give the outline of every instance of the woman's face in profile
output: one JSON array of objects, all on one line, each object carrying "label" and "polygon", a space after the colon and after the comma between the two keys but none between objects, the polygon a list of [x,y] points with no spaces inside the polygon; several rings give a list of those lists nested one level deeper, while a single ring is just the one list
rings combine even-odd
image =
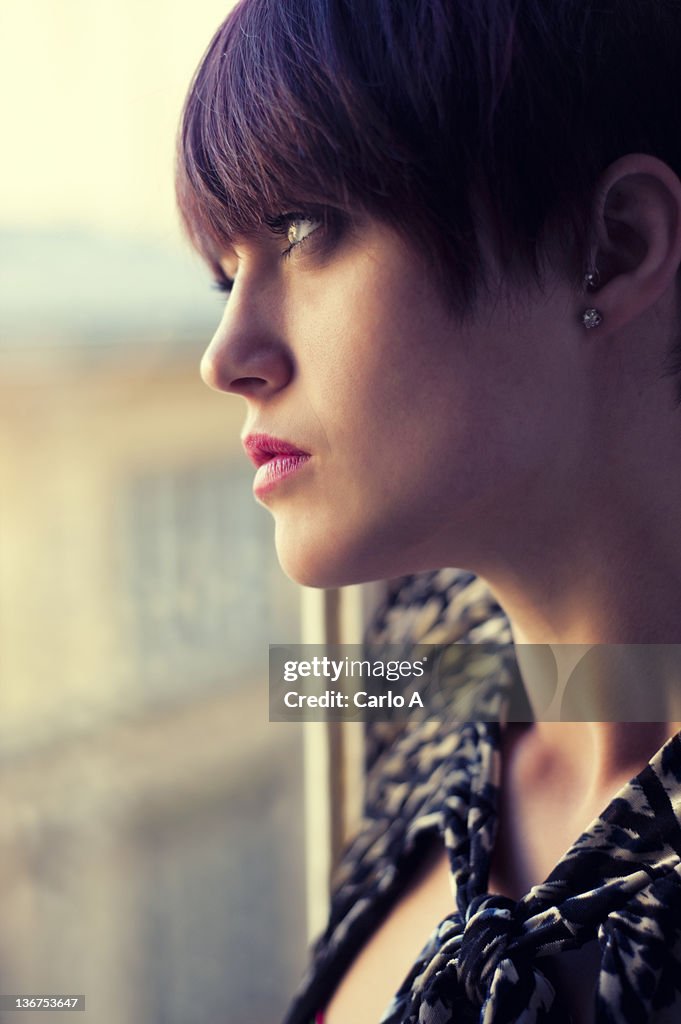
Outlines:
[{"label": "woman's face in profile", "polygon": [[580,341],[572,290],[557,280],[540,292],[536,286],[490,287],[466,319],[453,318],[420,252],[387,226],[369,218],[334,232],[309,215],[293,214],[275,232],[265,228],[221,254],[221,271],[234,282],[219,326],[202,360],[202,377],[212,387],[242,395],[248,404],[243,438],[256,465],[255,494],[275,517],[277,553],[284,569],[295,581],[314,586],[334,586],[453,564],[475,567],[479,552],[491,550],[510,522],[525,522],[532,530],[551,483],[578,453]]}]

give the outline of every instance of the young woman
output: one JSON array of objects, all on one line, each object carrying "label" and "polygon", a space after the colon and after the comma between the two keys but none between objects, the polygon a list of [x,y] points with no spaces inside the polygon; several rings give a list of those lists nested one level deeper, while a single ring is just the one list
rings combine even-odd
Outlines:
[{"label": "young woman", "polygon": [[[681,250],[681,7],[663,0],[242,0],[212,41],[189,92],[180,137],[177,193],[188,232],[228,296],[222,320],[201,362],[207,384],[246,399],[245,448],[257,467],[253,491],[274,516],[278,556],[288,575],[309,586],[331,586],[431,571],[421,629],[410,625],[412,640],[507,639],[507,615],[534,723],[506,726],[511,669],[503,649],[479,686],[479,707],[497,710],[501,725],[483,720],[456,725],[456,713],[413,727],[373,765],[365,825],[341,866],[331,919],[286,1022],[305,1024],[321,1013],[326,1024],[590,1021],[681,1020],[681,755],[677,665],[659,653],[681,639],[681,472],[679,270]],[[559,690],[593,645],[646,645],[645,686],[659,672],[669,684],[649,716],[612,711],[641,690],[621,649],[593,664],[567,714],[546,715],[546,663],[531,645],[550,645]]]}]

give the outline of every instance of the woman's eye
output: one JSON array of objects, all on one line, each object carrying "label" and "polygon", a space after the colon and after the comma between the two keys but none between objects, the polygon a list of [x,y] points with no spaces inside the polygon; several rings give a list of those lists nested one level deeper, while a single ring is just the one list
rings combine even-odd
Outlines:
[{"label": "woman's eye", "polygon": [[284,214],[264,219],[267,226],[275,235],[279,235],[286,239],[288,244],[281,254],[283,256],[289,256],[292,250],[306,242],[323,224],[322,219],[304,212],[289,212]]},{"label": "woman's eye", "polygon": [[219,292],[225,295],[229,295],[231,292],[234,284],[233,279],[229,278],[225,275],[216,276],[212,284],[212,287]]},{"label": "woman's eye", "polygon": [[290,252],[293,248],[303,242],[321,226],[321,221],[315,218],[304,216],[295,216],[289,220],[288,224],[287,237],[289,244],[288,248],[285,252]]}]

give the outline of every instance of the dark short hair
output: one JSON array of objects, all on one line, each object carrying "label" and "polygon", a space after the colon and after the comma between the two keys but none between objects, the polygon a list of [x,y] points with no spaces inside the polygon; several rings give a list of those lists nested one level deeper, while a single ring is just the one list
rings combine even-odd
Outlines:
[{"label": "dark short hair", "polygon": [[577,274],[582,273],[593,188],[601,172],[616,158],[630,152],[654,153],[681,175],[681,11],[676,0],[242,0],[215,34],[191,85],[180,128],[177,189],[181,213],[194,244],[209,257],[227,241],[288,210],[326,209],[347,214],[359,209],[393,225],[433,260],[451,297],[466,310],[484,273],[475,218],[481,202],[495,228],[500,254],[508,266],[540,272],[549,224]]}]

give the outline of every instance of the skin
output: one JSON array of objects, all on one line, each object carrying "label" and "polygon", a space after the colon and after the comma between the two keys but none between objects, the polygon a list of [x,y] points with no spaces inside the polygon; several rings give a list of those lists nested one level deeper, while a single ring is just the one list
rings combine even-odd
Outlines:
[{"label": "skin", "polygon": [[[452,317],[419,254],[389,228],[372,220],[359,221],[337,241],[298,223],[307,239],[282,258],[282,240],[265,232],[236,242],[221,258],[222,270],[236,281],[201,367],[207,385],[246,398],[245,434],[261,431],[287,440],[311,455],[309,463],[262,498],[274,518],[276,549],[285,570],[301,584],[328,588],[449,565],[467,566],[486,579],[510,617],[515,643],[551,645],[560,686],[593,644],[647,644],[649,676],[668,672],[656,645],[681,643],[681,537],[677,525],[681,498],[681,413],[675,403],[676,380],[661,372],[679,321],[678,271],[681,260],[681,182],[667,166],[651,157],[631,155],[610,166],[599,181],[592,213],[592,247],[583,264],[600,268],[598,292],[586,295],[555,258],[542,284],[508,285],[487,242],[488,289],[465,319]],[[547,721],[505,733],[503,796],[491,887],[516,897],[546,877],[558,857],[669,736],[681,729],[681,714],[671,698],[659,722]],[[402,979],[381,950],[403,948],[408,967],[416,933],[429,934],[434,908],[450,883],[442,852],[409,898],[399,904],[348,971],[327,1010],[328,1023],[368,1020],[368,982],[381,1009]],[[543,709],[545,667],[520,647],[520,667],[530,703]],[[597,679],[604,710],[617,699],[622,672],[615,658]],[[603,325],[587,333],[579,317],[590,304],[602,311]],[[576,1019],[587,1020],[585,1005],[573,1003]],[[579,999],[567,979],[562,998]]]},{"label": "skin", "polygon": [[[560,267],[547,272],[542,289],[532,281],[507,288],[488,244],[489,291],[464,321],[451,316],[421,256],[388,227],[367,218],[331,240],[309,223],[298,227],[304,239],[282,258],[282,238],[266,232],[239,241],[223,255],[222,269],[236,280],[220,324],[202,360],[202,375],[209,386],[243,396],[248,406],[244,433],[263,432],[285,439],[311,454],[309,463],[262,498],[274,517],[277,552],[285,572],[308,586],[334,586],[455,564],[484,575],[510,617],[517,643],[677,643],[677,599],[681,589],[681,549],[677,525],[681,476],[676,470],[681,443],[681,416],[674,403],[675,380],[660,375],[678,310],[676,275],[681,257],[681,183],[669,168],[653,157],[632,155],[610,166],[600,182],[593,214],[593,249],[584,263],[600,267],[601,285],[596,296],[586,295]],[[603,325],[590,333],[581,326],[580,312],[594,302],[604,315]],[[524,672],[532,700],[532,669]]]},{"label": "skin", "polygon": [[[418,253],[386,226],[366,220],[326,252],[315,231],[283,261],[280,240],[263,235],[236,244],[234,254],[222,260],[227,273],[237,277],[222,320],[201,364],[208,385],[244,396],[248,407],[244,434],[262,431],[284,439],[312,454],[307,467],[262,498],[275,519],[277,552],[284,570],[297,581],[311,586],[333,586],[430,568],[455,559],[455,564],[473,565],[487,552],[488,540],[478,524],[484,519],[493,534],[510,529],[513,509],[524,518],[546,488],[547,473],[558,483],[571,477],[587,440],[580,425],[587,415],[572,416],[578,385],[578,308],[570,289],[557,279],[529,296],[501,294],[462,324],[453,320]],[[561,379],[547,335],[550,325],[562,325],[553,339],[564,355],[565,372]],[[567,389],[565,373],[574,380]]]},{"label": "skin", "polygon": [[[245,432],[267,432],[310,452],[310,463],[263,498],[275,520],[277,553],[286,572],[304,585],[335,586],[451,565],[466,566],[485,578],[509,616],[517,644],[551,644],[563,676],[569,674],[564,645],[681,643],[681,537],[677,522],[681,501],[681,411],[674,405],[676,380],[661,373],[678,320],[678,271],[681,260],[681,182],[671,170],[653,157],[632,154],[609,166],[598,185],[591,220],[591,246],[583,264],[600,268],[599,290],[586,295],[555,259],[541,289],[534,281],[508,287],[488,245],[489,290],[465,320],[452,318],[417,252],[385,226],[367,219],[328,246],[315,231],[283,260],[280,239],[263,234],[240,240],[223,256],[222,267],[236,281],[220,325],[202,361],[202,375],[209,386],[246,398]],[[517,895],[547,874],[556,858],[666,739],[681,726],[671,706],[665,720],[653,723],[541,721],[512,739],[505,768],[505,800],[525,845],[507,833],[498,887]],[[542,667],[520,658],[530,703],[542,706]],[[579,320],[582,310],[593,304],[603,314],[603,325],[587,333]],[[598,678],[605,694],[617,695],[618,674],[615,667]],[[387,993],[402,979],[389,978]]]}]

